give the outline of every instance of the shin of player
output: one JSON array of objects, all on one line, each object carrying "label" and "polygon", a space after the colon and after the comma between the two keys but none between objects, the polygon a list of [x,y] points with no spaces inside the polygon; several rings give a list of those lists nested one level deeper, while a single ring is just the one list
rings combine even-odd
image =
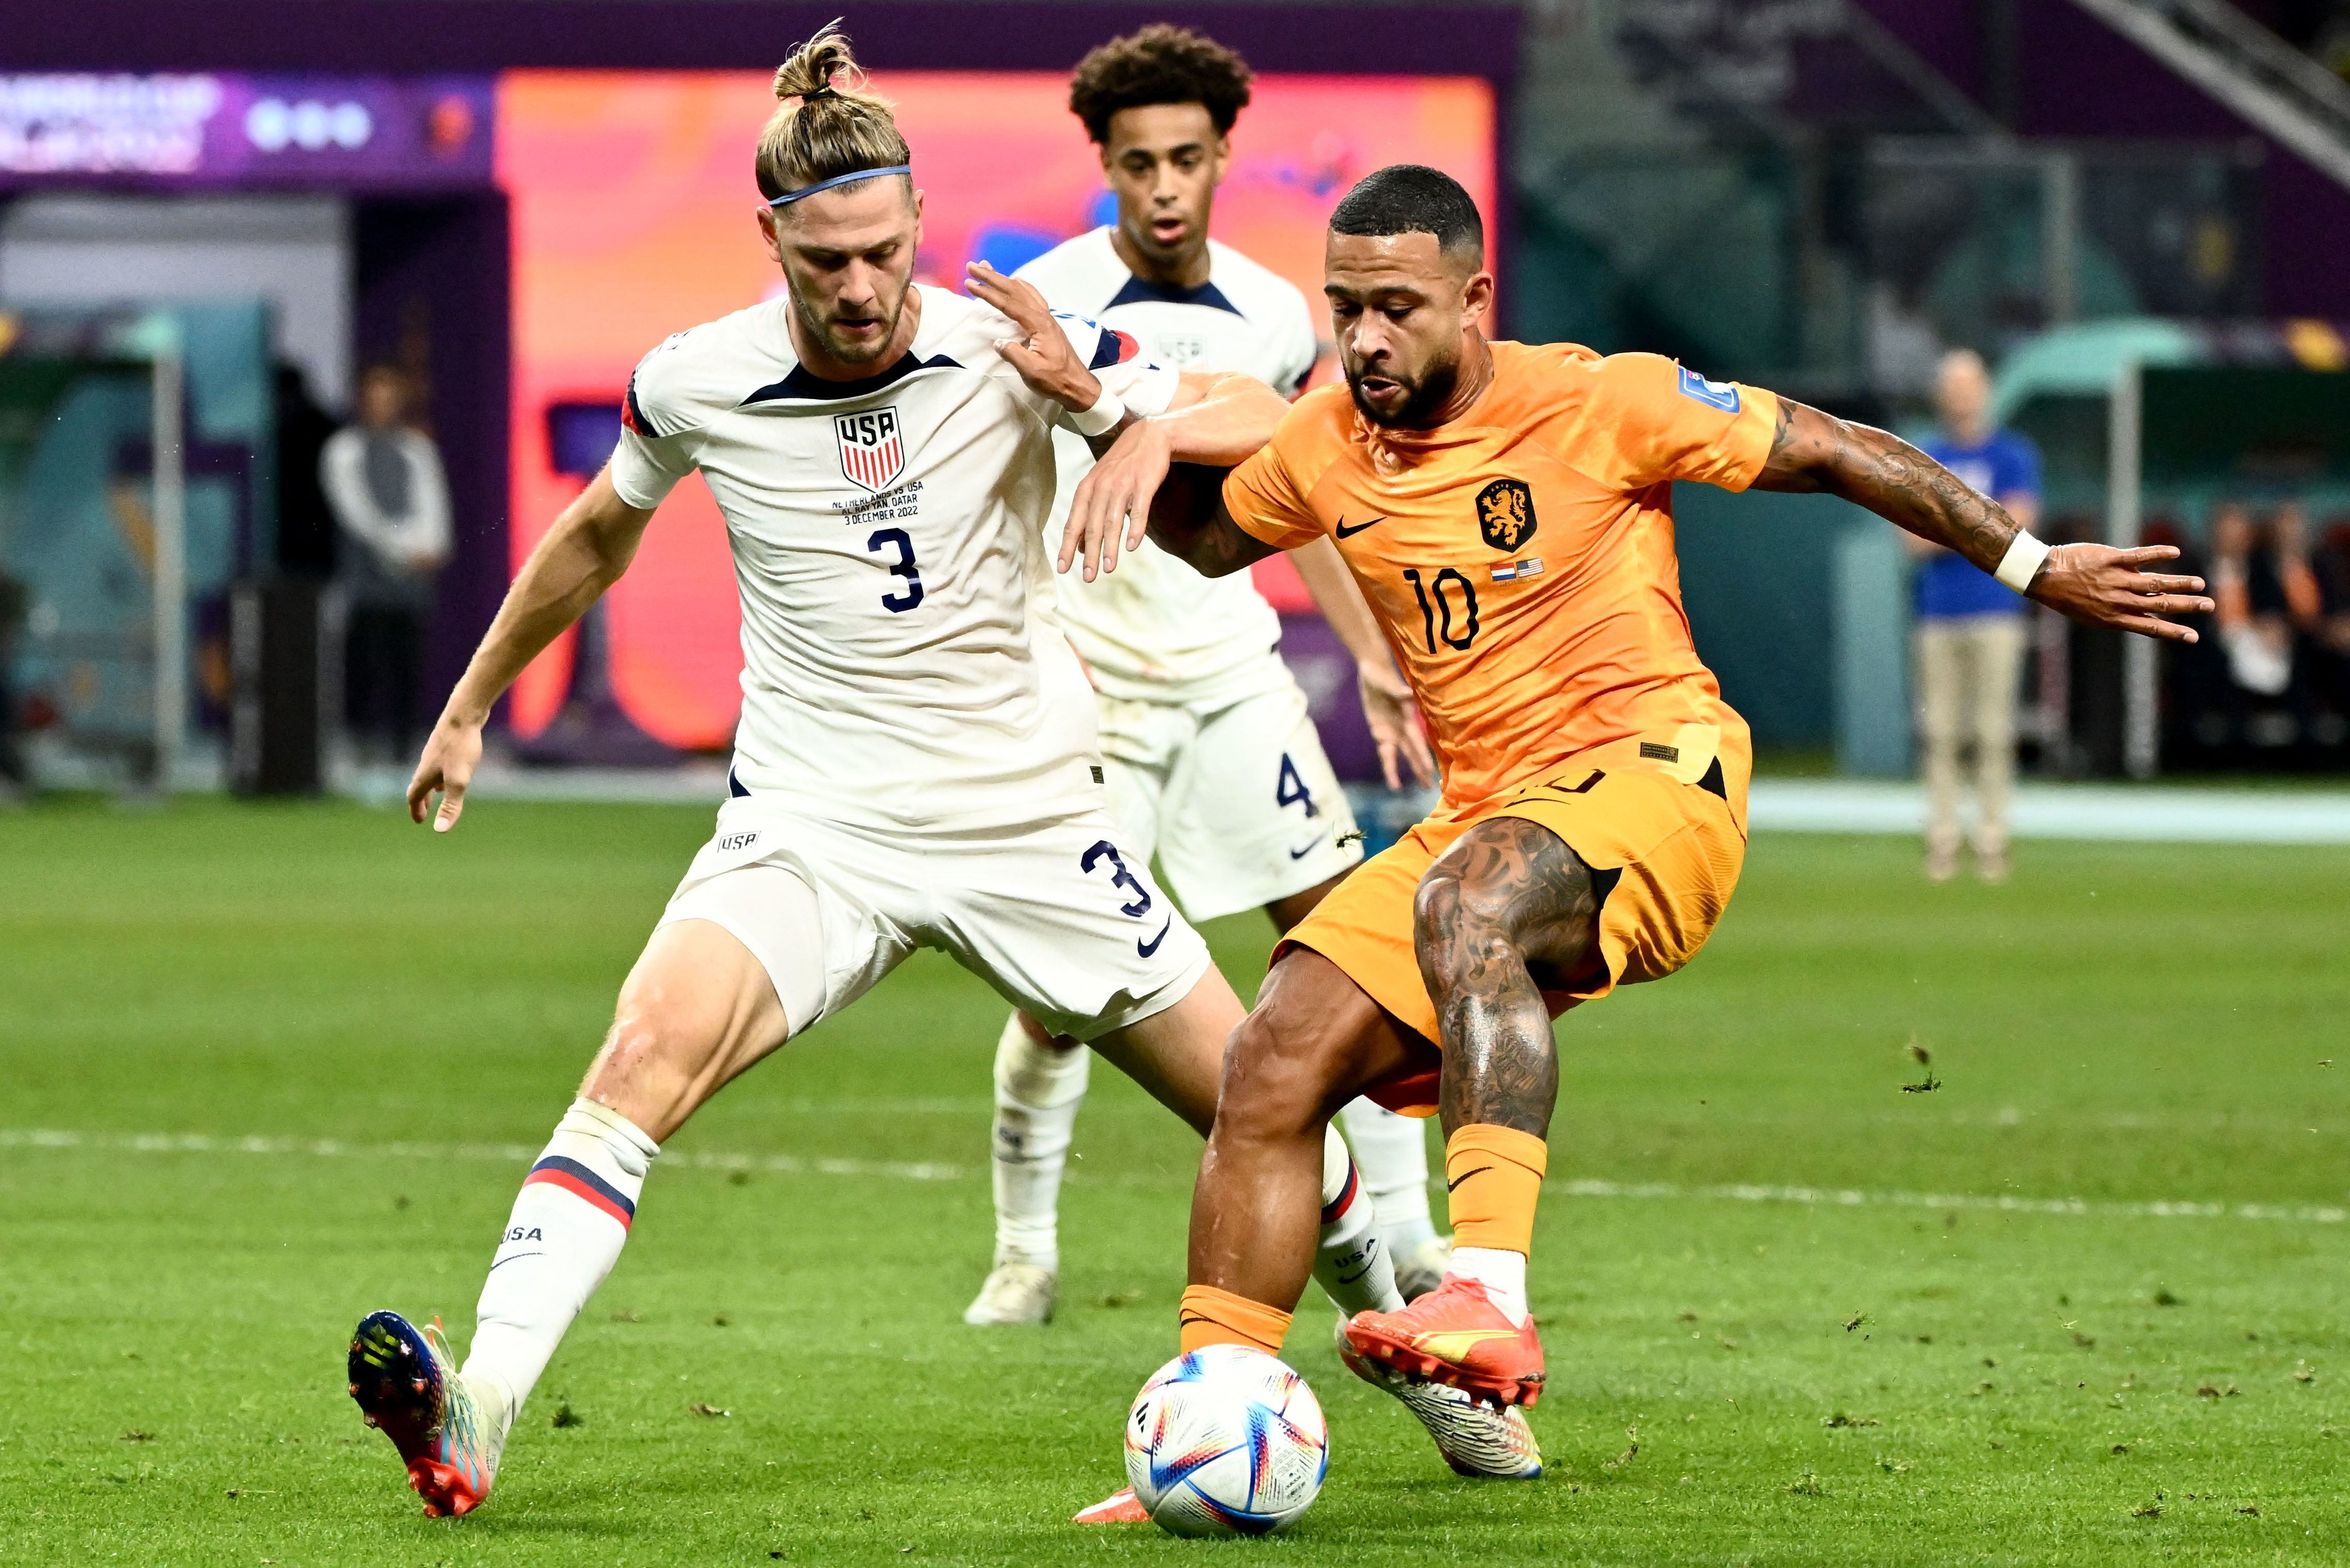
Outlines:
[{"label": "shin of player", "polygon": [[[1057,1201],[1078,1108],[1087,1094],[1091,1052],[1071,1041],[1054,1040],[1021,1012],[1008,1016],[995,1054],[992,1178],[996,1220],[995,1270],[1020,1272],[1016,1281],[1040,1295],[1044,1304],[1037,1316],[1050,1315],[1051,1281],[1059,1269]],[[966,1322],[996,1321],[966,1314]]]},{"label": "shin of player", "polygon": [[552,1139],[523,1181],[477,1305],[477,1329],[462,1376],[491,1397],[492,1418],[500,1436],[511,1424],[569,1324],[616,1264],[633,1220],[637,1201],[658,1144],[627,1116],[582,1096],[562,1116]]},{"label": "shin of player", "polygon": [[[1055,1197],[1067,1151],[1076,1106],[1084,1091],[1090,1052],[1071,1043],[1034,1041],[1027,1020],[1014,1015],[998,1058],[998,1147],[993,1171],[998,1216],[997,1268],[1012,1263],[1050,1272],[1057,1264]],[[1344,1314],[1392,1310],[1403,1303],[1375,1197],[1335,1127],[1324,1134],[1313,1274]],[[1015,1029],[1021,1033],[1020,1051],[1009,1038]],[[1019,1147],[1006,1147],[1007,1130]]]}]

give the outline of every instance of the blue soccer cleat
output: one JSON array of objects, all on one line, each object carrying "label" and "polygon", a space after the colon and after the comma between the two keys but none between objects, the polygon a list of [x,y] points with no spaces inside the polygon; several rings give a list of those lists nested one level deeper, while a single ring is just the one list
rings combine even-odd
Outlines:
[{"label": "blue soccer cleat", "polygon": [[503,1428],[461,1376],[438,1322],[421,1331],[396,1312],[378,1311],[359,1324],[348,1355],[349,1391],[369,1425],[391,1438],[429,1517],[460,1517],[480,1504],[491,1490],[504,1438]]}]

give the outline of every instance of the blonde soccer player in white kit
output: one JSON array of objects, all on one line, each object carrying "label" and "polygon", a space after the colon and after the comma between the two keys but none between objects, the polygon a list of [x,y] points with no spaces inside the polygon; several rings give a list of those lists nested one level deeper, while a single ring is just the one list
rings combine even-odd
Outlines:
[{"label": "blonde soccer player in white kit", "polygon": [[[1363,857],[1358,833],[1296,680],[1278,654],[1279,618],[1243,573],[1211,581],[1147,543],[1109,572],[1063,578],[1056,613],[1095,682],[1110,809],[1195,922],[1263,907],[1279,932],[1296,923]],[[1294,397],[1314,370],[1319,349],[1313,317],[1295,286],[1207,234],[1213,196],[1229,163],[1229,133],[1250,96],[1250,70],[1232,51],[1187,30],[1159,24],[1094,49],[1076,69],[1070,104],[1095,143],[1118,206],[1118,223],[1082,234],[1018,269],[1057,308],[1130,333],[1153,360],[1188,369],[1243,372]],[[997,1236],[992,1270],[964,1317],[976,1325],[1048,1321],[1058,1292],[1057,1197],[1088,1075],[1088,1053],[1016,1014],[999,1041],[993,1140]],[[1407,1298],[1440,1280],[1446,1251],[1430,1216],[1425,1127],[1362,1100],[1341,1117]],[[1290,557],[1358,666],[1365,708],[1392,785],[1400,756],[1426,781],[1431,767],[1400,672],[1335,548],[1326,544]],[[1087,443],[1066,432],[1055,438],[1060,478],[1049,537],[1057,543],[1072,492],[1093,461]]]},{"label": "blonde soccer player in white kit", "polygon": [[[1045,612],[1053,567],[1041,536],[1053,494],[1055,426],[1106,441],[1135,418],[1180,409],[1181,443],[1205,462],[1240,458],[1217,431],[1266,388],[1154,366],[1125,334],[1052,314],[1031,286],[974,268],[972,298],[911,284],[921,211],[909,150],[883,101],[862,91],[845,40],[827,30],[776,73],[777,109],[756,150],[760,227],[788,295],[672,337],[635,371],[613,460],[533,551],[428,742],[408,796],[415,820],[455,827],[492,704],[525,667],[624,572],[660,499],[689,472],[702,473],[728,525],[743,611],[743,703],[727,803],[621,990],[611,1031],[515,1200],[480,1295],[471,1351],[461,1367],[440,1332],[383,1311],[362,1320],[348,1353],[349,1390],[369,1422],[390,1436],[429,1514],[463,1515],[487,1497],[512,1424],[565,1331],[618,1260],[659,1147],[714,1092],[808,1025],[850,1004],[917,945],[943,949],[1051,1028],[1089,1041],[1203,1134],[1212,1122],[1222,1046],[1242,1009],[1103,800],[1091,697],[1076,658]],[[1322,1278],[1349,1311],[1401,1306],[1366,1199],[1334,1135]],[[1464,1417],[1454,1442],[1474,1446],[1482,1428]]]}]

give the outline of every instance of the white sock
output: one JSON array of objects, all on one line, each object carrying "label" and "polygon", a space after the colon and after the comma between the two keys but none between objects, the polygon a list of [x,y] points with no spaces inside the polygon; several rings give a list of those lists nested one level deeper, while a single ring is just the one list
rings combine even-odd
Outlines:
[{"label": "white sock", "polygon": [[584,1098],[574,1101],[522,1186],[479,1299],[477,1326],[462,1376],[488,1383],[504,1403],[503,1419],[509,1425],[538,1379],[566,1330],[619,1257],[647,1172],[660,1146],[619,1113]]},{"label": "white sock", "polygon": [[1526,1256],[1523,1253],[1504,1250],[1471,1247],[1455,1247],[1446,1276],[1476,1280],[1485,1287],[1489,1298],[1514,1325],[1523,1326],[1530,1314],[1525,1290]]},{"label": "white sock", "polygon": [[1345,1316],[1365,1311],[1389,1312],[1399,1310],[1404,1303],[1395,1282],[1391,1257],[1378,1232],[1376,1210],[1336,1126],[1326,1131],[1322,1189],[1322,1220],[1313,1273]]},{"label": "white sock", "polygon": [[1057,1272],[1057,1201],[1077,1111],[1087,1092],[1091,1051],[1037,1044],[1015,1015],[1006,1021],[994,1060],[995,1108],[992,1146],[992,1169],[996,1223],[995,1262],[1022,1262]]},{"label": "white sock", "polygon": [[1401,1116],[1366,1098],[1358,1098],[1341,1110],[1340,1118],[1364,1185],[1371,1196],[1380,1231],[1393,1257],[1407,1258],[1437,1239],[1430,1207],[1426,1119]]}]

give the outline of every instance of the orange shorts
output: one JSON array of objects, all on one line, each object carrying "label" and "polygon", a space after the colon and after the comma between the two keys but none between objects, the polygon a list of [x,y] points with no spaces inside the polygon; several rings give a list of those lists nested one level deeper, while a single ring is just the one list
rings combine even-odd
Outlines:
[{"label": "orange shorts", "polygon": [[[1433,1044],[1440,1041],[1435,1008],[1421,977],[1414,940],[1414,898],[1426,870],[1472,826],[1498,816],[1522,817],[1552,831],[1607,883],[1599,916],[1598,964],[1589,975],[1564,991],[1544,992],[1554,1016],[1582,1002],[1604,996],[1618,985],[1660,979],[1685,965],[1708,938],[1737,884],[1745,849],[1745,800],[1752,754],[1745,732],[1693,725],[1659,740],[1627,740],[1576,755],[1527,783],[1465,809],[1440,810],[1347,877],[1274,949],[1275,962],[1293,947],[1306,947],[1328,958],[1385,1010]],[[1438,1073],[1431,1065],[1367,1091],[1375,1101],[1413,1116],[1435,1113]]]}]

